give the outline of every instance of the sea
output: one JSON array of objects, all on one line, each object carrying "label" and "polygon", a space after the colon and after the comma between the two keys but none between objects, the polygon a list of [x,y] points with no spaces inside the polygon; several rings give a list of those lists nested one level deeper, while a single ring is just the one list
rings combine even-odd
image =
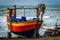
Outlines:
[{"label": "sea", "polygon": [[[44,19],[43,24],[41,27],[38,32],[40,36],[43,36],[48,28],[55,28],[56,26],[55,27],[56,21],[58,26],[56,27],[60,27],[60,5],[46,5],[45,14],[44,12],[43,21]],[[7,24],[6,15],[6,11],[3,10],[6,10],[8,8],[13,8],[13,5],[0,5],[0,37],[8,37],[8,35],[7,34],[9,30],[8,31]],[[24,13],[24,9],[17,9],[16,11],[17,15],[16,13],[17,18],[20,18],[22,16],[26,16],[27,20],[31,20],[32,18],[36,18],[36,13],[37,13],[36,9],[25,9],[25,15]],[[24,6],[17,5],[17,8],[33,8],[38,7],[33,5],[31,6],[32,5],[26,6],[27,5]],[[12,37],[17,37],[18,35],[12,33]],[[42,13],[42,12],[41,11],[41,13]]]}]

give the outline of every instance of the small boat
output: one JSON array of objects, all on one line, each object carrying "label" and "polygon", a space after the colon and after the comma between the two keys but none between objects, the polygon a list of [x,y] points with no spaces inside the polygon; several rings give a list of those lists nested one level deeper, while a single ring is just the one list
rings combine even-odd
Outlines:
[{"label": "small boat", "polygon": [[[20,34],[19,35],[30,37],[29,38],[34,36],[35,32],[36,28],[37,30],[36,25],[36,21],[32,20],[32,21],[21,22],[15,23],[17,22],[12,22],[12,32],[16,34]],[[38,24],[39,26],[38,27],[40,28],[42,24],[42,22],[40,20]],[[10,31],[10,22],[7,22],[8,28]]]},{"label": "small boat", "polygon": [[[6,16],[7,16],[7,26],[8,26],[8,28],[12,32],[18,35],[21,35],[30,38],[34,37],[36,30],[39,30],[43,22],[41,20],[39,20],[39,14],[40,12],[37,10],[37,18],[34,18],[32,20],[26,20],[26,17],[24,16],[21,17],[21,18],[16,18],[16,6],[15,6],[15,9],[9,9],[9,7],[6,12]],[[24,8],[23,8],[24,9]],[[29,9],[29,8],[28,8]],[[36,9],[37,9],[37,8]],[[39,12],[39,13],[38,12]]]}]

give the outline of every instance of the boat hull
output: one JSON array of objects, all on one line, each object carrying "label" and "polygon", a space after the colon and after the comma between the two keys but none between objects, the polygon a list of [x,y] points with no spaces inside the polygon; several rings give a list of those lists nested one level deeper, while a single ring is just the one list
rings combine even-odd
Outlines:
[{"label": "boat hull", "polygon": [[37,29],[32,29],[27,31],[21,32],[13,32],[14,34],[23,36],[29,38],[33,38],[35,34],[35,30]]},{"label": "boat hull", "polygon": [[38,22],[38,26],[37,27],[36,21],[27,21],[25,22],[19,22],[21,23],[12,22],[12,28],[11,26],[10,28],[10,22],[7,22],[8,27],[9,31],[10,29],[11,28],[11,30],[13,33],[27,37],[31,38],[32,37],[34,36],[36,28],[38,31],[40,27],[41,27],[42,23],[41,21]]}]

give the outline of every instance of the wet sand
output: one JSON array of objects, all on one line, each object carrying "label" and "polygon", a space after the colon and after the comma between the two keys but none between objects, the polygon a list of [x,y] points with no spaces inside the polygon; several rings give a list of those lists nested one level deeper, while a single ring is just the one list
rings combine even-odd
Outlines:
[{"label": "wet sand", "polygon": [[15,38],[0,38],[0,40],[60,40],[60,37],[48,37],[46,38],[41,38],[31,39],[27,39]]}]

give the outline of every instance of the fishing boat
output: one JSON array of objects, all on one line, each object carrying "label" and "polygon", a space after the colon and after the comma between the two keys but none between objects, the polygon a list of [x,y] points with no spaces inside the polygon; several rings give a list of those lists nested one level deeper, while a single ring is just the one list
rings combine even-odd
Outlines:
[{"label": "fishing boat", "polygon": [[[16,18],[16,9],[18,9],[18,8],[16,8],[16,6],[14,6],[14,9],[9,8],[6,10],[6,17],[7,17],[7,26],[8,26],[8,30],[10,30],[13,33],[17,34],[17,35],[20,35],[30,38],[34,37],[35,33],[36,33],[36,30],[39,30],[42,24],[43,23],[42,20],[39,19],[40,11],[39,8],[35,8],[37,10],[37,18],[34,18],[32,20],[28,20],[26,19],[26,16],[23,16],[21,18]],[[29,9],[29,8],[22,8],[22,9]],[[20,10],[21,8],[19,8]],[[30,9],[32,9],[30,8]],[[25,14],[26,14],[26,13]]]}]

